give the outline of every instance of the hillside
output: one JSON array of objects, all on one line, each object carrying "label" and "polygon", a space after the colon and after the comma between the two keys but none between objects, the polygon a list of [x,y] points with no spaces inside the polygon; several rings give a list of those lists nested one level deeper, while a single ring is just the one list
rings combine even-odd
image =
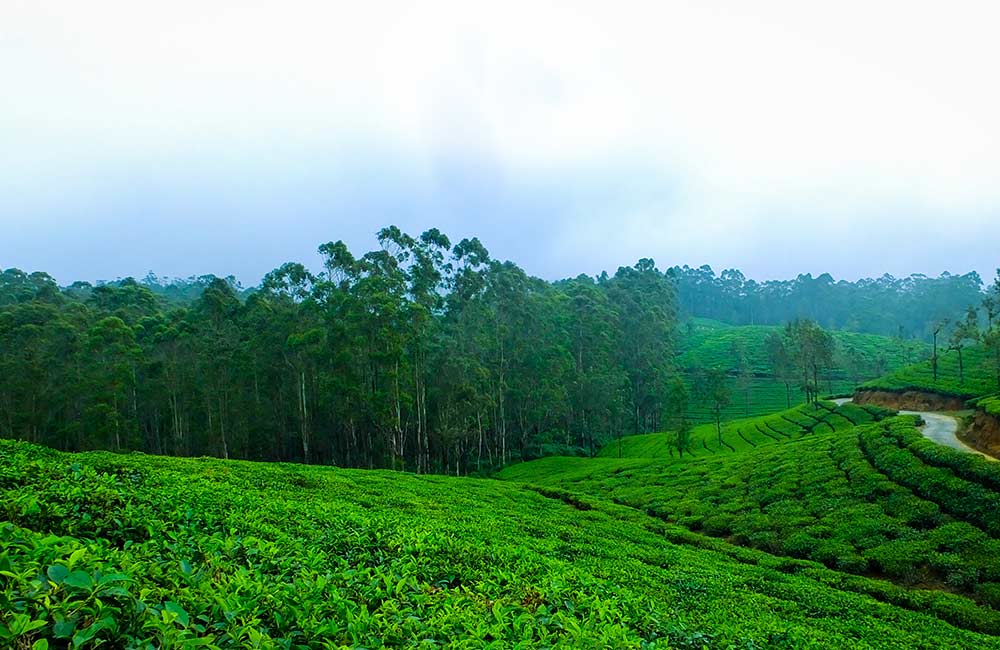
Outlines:
[{"label": "hillside", "polygon": [[[743,352],[750,370],[756,375],[772,375],[772,368],[766,354],[765,341],[768,335],[782,330],[781,326],[755,325],[733,325],[709,319],[692,318],[681,327],[678,348],[680,365],[684,368],[721,368],[735,373],[739,368],[738,353]],[[838,330],[829,330],[835,340],[840,357],[837,374],[845,378],[850,374],[842,357],[850,350],[857,351],[863,372],[877,375],[878,366],[890,370],[911,364],[928,356],[932,350],[926,342],[915,340],[903,340],[891,337]]]},{"label": "hillside", "polygon": [[42,648],[53,645],[132,647],[408,647],[779,648],[828,647],[876,648],[955,647],[1000,648],[1000,642],[971,628],[986,630],[994,623],[961,597],[931,592],[910,592],[880,581],[845,577],[811,562],[786,560],[700,535],[631,508],[507,482],[207,459],[183,459],[102,453],[66,454],[23,443],[0,441],[0,532],[0,640],[6,646]]},{"label": "hillside", "polygon": [[[870,406],[860,407],[853,404],[836,405],[821,401],[818,407],[804,405],[763,416],[733,420],[722,423],[721,443],[715,424],[705,424],[694,427],[691,434],[691,455],[700,456],[741,451],[798,438],[813,432],[839,431],[883,417],[887,413],[879,408]],[[608,444],[599,451],[598,456],[610,458],[614,457],[665,458],[677,455],[670,445],[671,434],[663,432],[629,436]]]},{"label": "hillside", "polygon": [[[731,373],[729,385],[733,400],[723,411],[724,419],[742,418],[770,414],[804,402],[804,396],[794,379],[787,384],[773,376],[772,365],[766,354],[765,341],[769,334],[782,331],[780,326],[734,325],[707,319],[695,318],[688,321],[678,329],[678,365],[689,374],[696,369],[716,368]],[[930,347],[922,341],[902,340],[878,335],[832,330],[836,346],[834,367],[821,382],[821,388],[828,394],[850,393],[860,382],[919,361],[930,354]],[[696,403],[692,414],[698,422],[708,422],[714,417],[707,405]],[[741,365],[744,369],[743,378],[738,377]]]},{"label": "hillside", "polygon": [[760,448],[685,459],[648,458],[544,459],[507,468],[501,475],[504,479],[543,485],[589,498],[611,500],[698,534],[714,537],[781,558],[797,558],[821,563],[851,585],[860,575],[891,581],[901,590],[892,597],[894,603],[920,602],[926,611],[960,626],[1000,633],[1000,516],[996,509],[1000,470],[995,463],[940,447],[923,439],[909,416],[824,432],[816,431]]},{"label": "hillside", "polygon": [[958,356],[956,352],[939,352],[938,377],[935,382],[932,363],[928,360],[896,369],[885,376],[864,383],[861,388],[899,392],[909,390],[927,391],[969,399],[997,392],[1000,388],[997,383],[997,375],[993,357],[982,347],[971,347],[963,351],[964,378],[960,377]]}]

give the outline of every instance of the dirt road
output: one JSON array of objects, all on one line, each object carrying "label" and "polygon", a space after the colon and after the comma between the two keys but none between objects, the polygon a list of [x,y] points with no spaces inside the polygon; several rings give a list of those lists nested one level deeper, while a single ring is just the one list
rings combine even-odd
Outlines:
[{"label": "dirt road", "polygon": [[[954,416],[947,413],[901,410],[900,414],[918,415],[922,417],[926,424],[920,428],[923,435],[933,442],[954,448],[962,452],[978,454],[991,459],[991,457],[967,445],[957,437],[958,419]],[[832,401],[838,404],[843,404],[852,401],[848,398],[841,398]]]}]

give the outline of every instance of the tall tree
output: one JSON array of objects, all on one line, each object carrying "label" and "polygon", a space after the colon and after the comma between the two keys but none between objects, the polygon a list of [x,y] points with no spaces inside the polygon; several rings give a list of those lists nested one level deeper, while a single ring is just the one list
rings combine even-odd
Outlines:
[{"label": "tall tree", "polygon": [[964,385],[964,366],[963,351],[966,346],[979,340],[978,315],[977,310],[970,306],[967,310],[965,319],[954,323],[948,340],[948,351],[954,351],[957,353],[959,365],[959,383]]},{"label": "tall tree", "polygon": [[721,425],[722,411],[731,403],[732,395],[728,379],[724,371],[720,369],[699,370],[695,377],[696,393],[710,407],[717,430],[717,443],[720,449],[723,445]]}]

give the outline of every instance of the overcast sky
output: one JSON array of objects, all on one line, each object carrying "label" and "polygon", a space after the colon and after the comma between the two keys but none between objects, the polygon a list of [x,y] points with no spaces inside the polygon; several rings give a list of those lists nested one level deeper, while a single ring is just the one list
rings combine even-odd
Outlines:
[{"label": "overcast sky", "polygon": [[662,268],[675,264],[735,267],[762,279],[828,272],[839,278],[975,270],[991,278],[1000,262],[1000,40],[995,36],[1000,14],[994,2],[599,2],[320,2],[227,0],[154,2],[1,0],[0,13],[0,266],[49,271],[61,282],[145,275],[235,274],[248,286],[286,260],[318,266],[317,245],[340,238],[361,253],[375,246],[374,232],[391,223],[413,233],[438,226],[454,240],[478,235],[491,252],[547,279],[600,272],[652,256]]}]

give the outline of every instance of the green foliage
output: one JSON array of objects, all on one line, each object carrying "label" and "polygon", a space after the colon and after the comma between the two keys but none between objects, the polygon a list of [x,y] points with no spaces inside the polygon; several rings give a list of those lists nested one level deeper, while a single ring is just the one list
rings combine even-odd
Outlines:
[{"label": "green foliage", "polygon": [[[724,420],[774,413],[804,402],[803,380],[790,351],[785,357],[786,364],[776,363],[771,343],[776,340],[784,352],[783,334],[786,328],[775,326],[735,326],[705,319],[695,318],[678,328],[678,365],[685,369],[688,382],[694,388],[700,369],[721,369],[727,372],[726,382],[732,397],[729,404],[720,410]],[[842,331],[830,331],[834,344],[834,353],[830,366],[819,370],[819,393],[831,395],[853,393],[856,386],[864,380],[880,376],[889,370],[913,363],[929,354],[930,347],[924,342]],[[705,400],[693,400],[689,414],[697,422],[715,421],[714,410]]]},{"label": "green foliage", "polygon": [[994,467],[995,463],[981,459],[969,461],[953,460],[958,452],[951,450],[934,451],[917,439],[919,435],[907,420],[896,420],[885,424],[866,427],[858,431],[862,450],[876,468],[892,480],[908,488],[923,498],[940,506],[943,511],[967,521],[993,536],[1000,536],[1000,512],[997,508],[996,486],[1000,484],[1000,468]]},{"label": "green foliage", "polygon": [[906,338],[929,340],[935,322],[944,317],[954,317],[982,300],[983,279],[975,272],[958,275],[945,273],[936,278],[920,275],[898,278],[887,275],[875,279],[867,278],[854,282],[836,281],[827,273],[814,278],[811,274],[802,274],[791,280],[771,280],[760,282],[745,277],[738,270],[728,269],[717,275],[709,266],[695,267],[671,267],[668,272],[677,284],[680,308],[685,315],[714,319],[737,324],[762,324],[775,325],[801,318],[808,318],[829,329],[839,329]]},{"label": "green foliage", "polygon": [[[844,575],[807,561],[789,561],[693,533],[642,512],[550,488],[534,488],[503,482],[287,465],[97,453],[69,455],[22,443],[0,441],[0,498],[7,523],[0,524],[0,645],[25,648],[68,647],[344,648],[350,647],[565,648],[938,647],[1000,648],[995,638],[975,632],[997,625],[990,612],[950,594],[905,590],[883,582]],[[977,587],[984,600],[991,598],[991,582]]]},{"label": "green foliage", "polygon": [[993,395],[977,399],[973,403],[976,407],[993,416],[1000,416],[1000,395]]}]

